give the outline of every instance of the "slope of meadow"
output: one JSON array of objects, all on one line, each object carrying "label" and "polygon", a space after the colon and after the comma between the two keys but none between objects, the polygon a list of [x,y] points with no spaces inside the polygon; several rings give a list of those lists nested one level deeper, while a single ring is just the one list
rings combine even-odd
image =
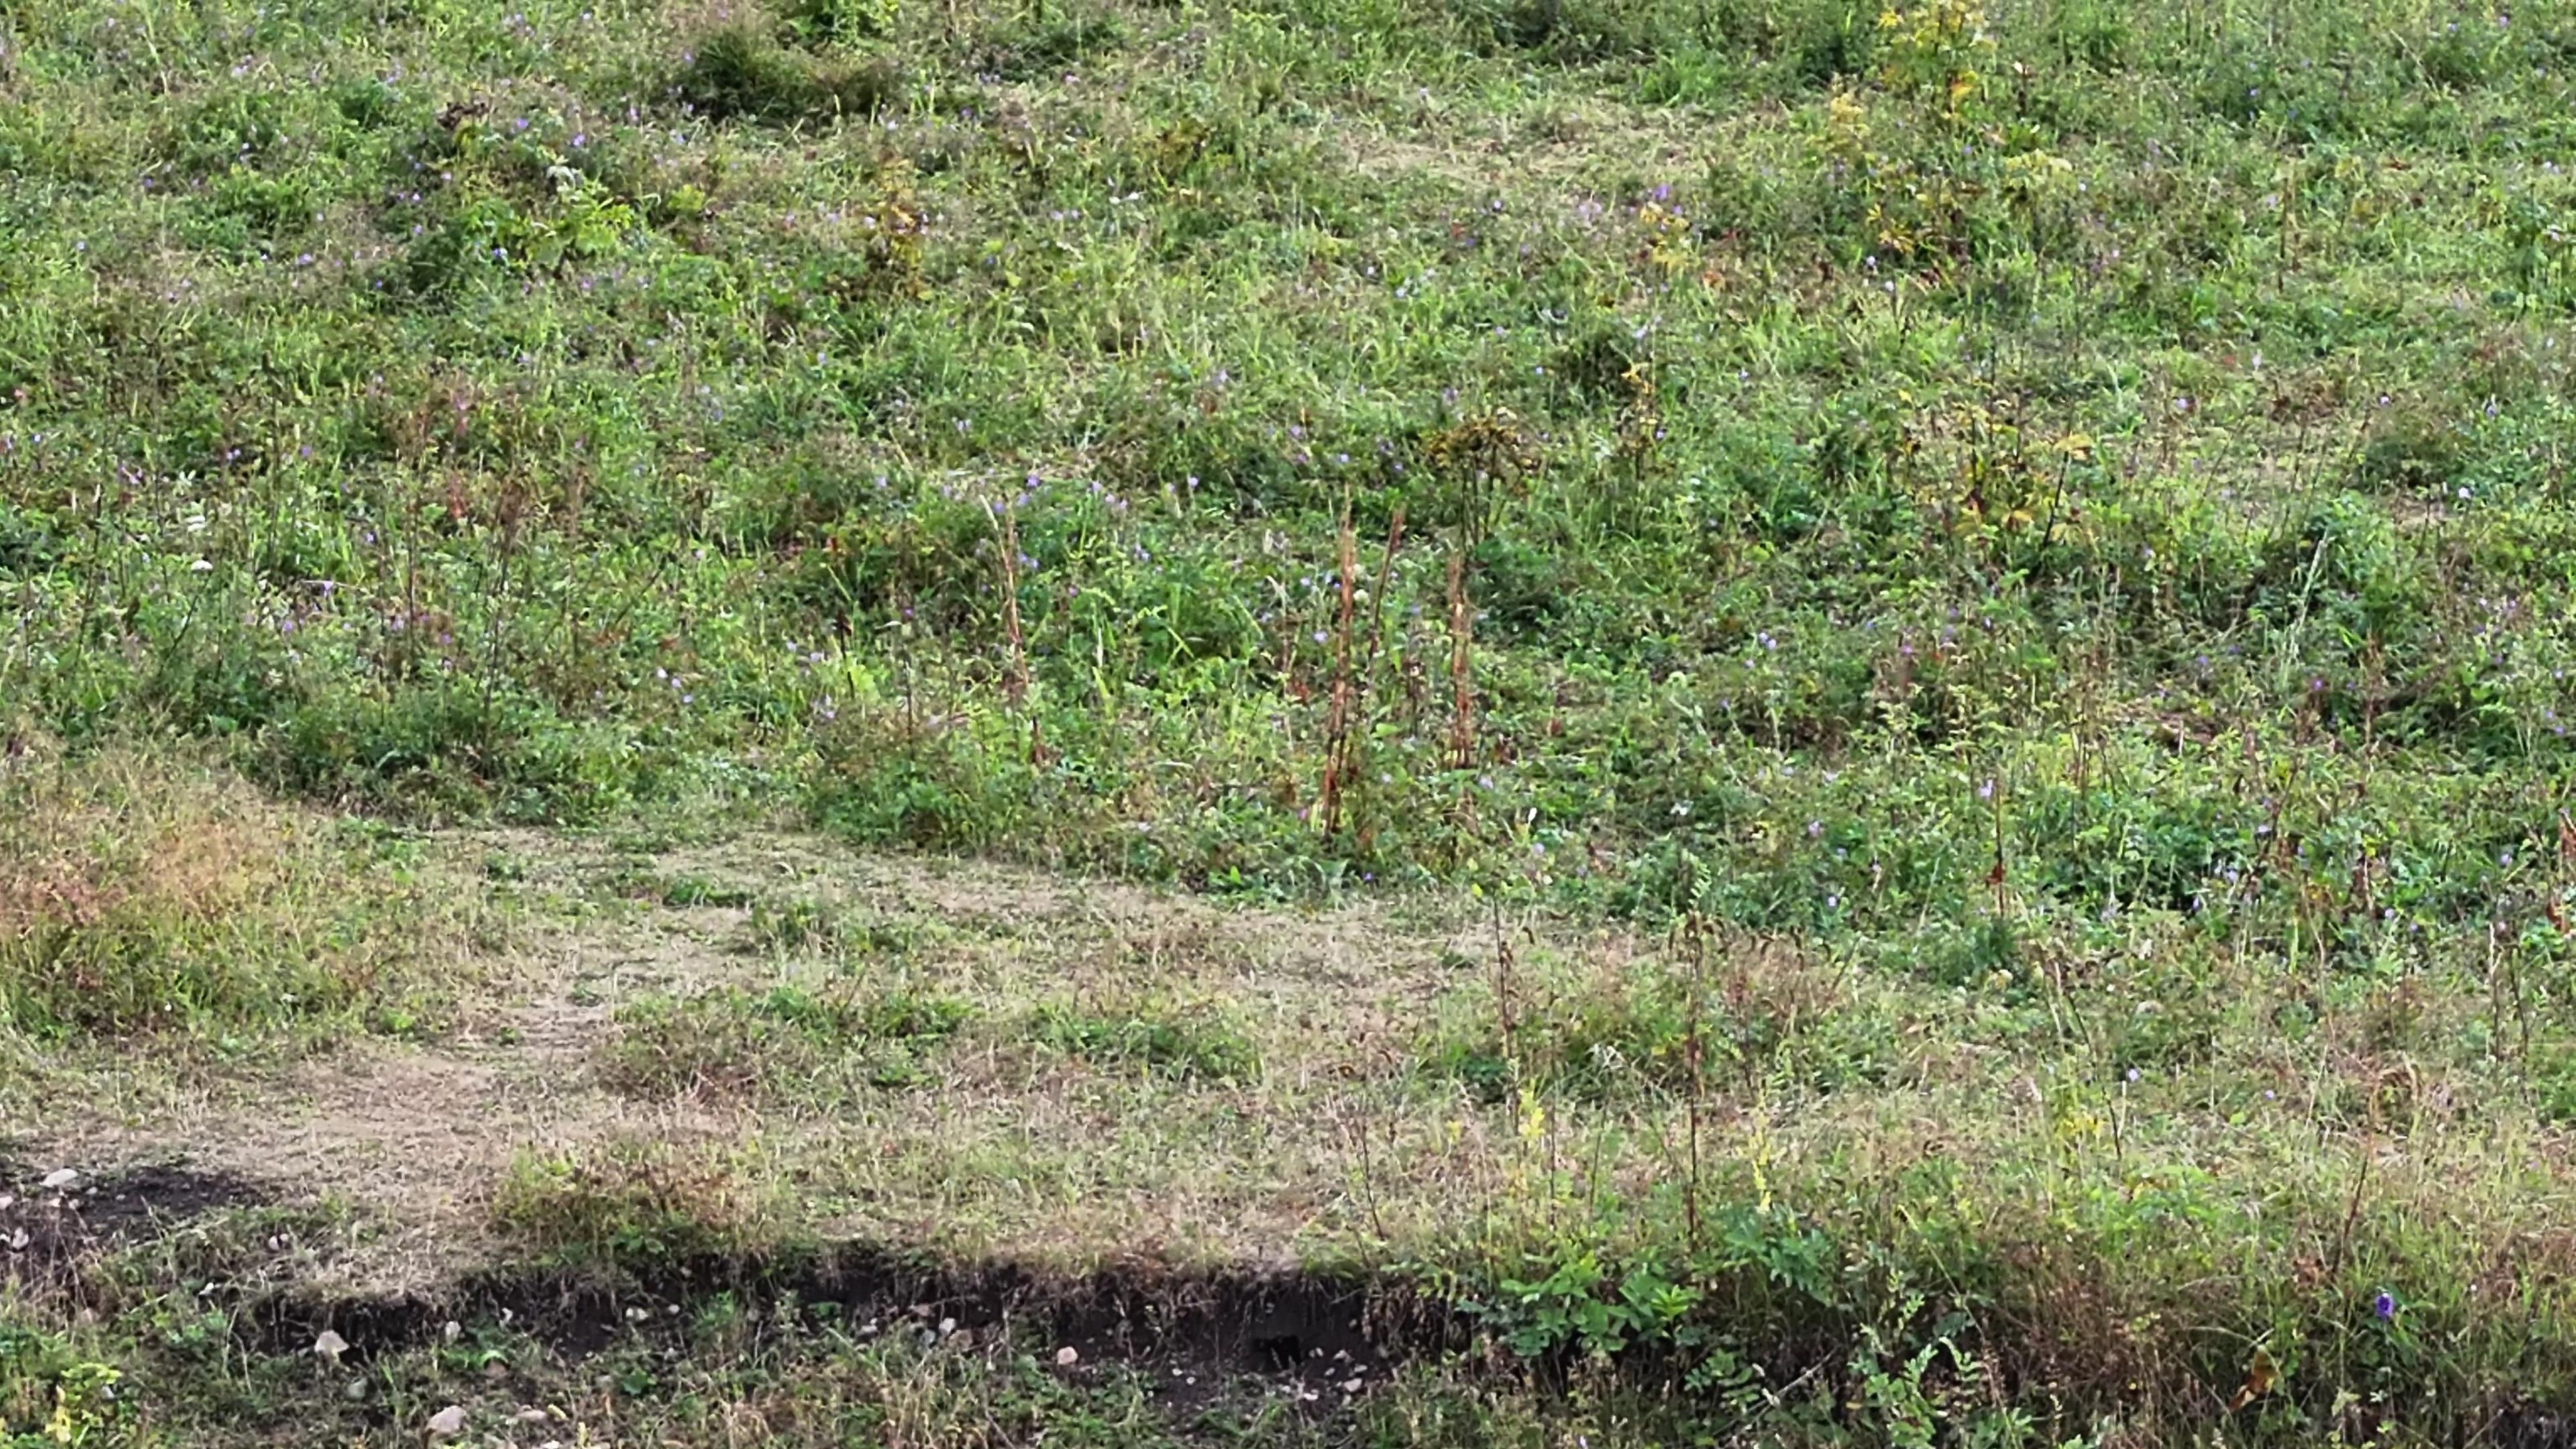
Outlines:
[{"label": "slope of meadow", "polygon": [[[2576,1011],[2569,448],[2576,420],[2576,11],[2372,0],[1846,4],[1830,0],[826,0],[0,1],[0,1245],[0,1442],[410,1441],[449,1399],[493,1441],[1593,1443],[2562,1442],[2576,1401]],[[1295,1280],[1411,1305],[1387,1389],[1272,1377],[1251,1399],[1179,1395],[1149,1349],[1051,1359],[1071,1286],[1182,1315]],[[942,1289],[1006,1322],[928,1344],[781,1307],[851,1243],[978,1269]],[[668,1297],[674,1323],[576,1333],[495,1273]],[[387,1338],[317,1362],[292,1337],[337,1305]],[[395,1329],[394,1288],[449,1296],[462,1337]]]}]

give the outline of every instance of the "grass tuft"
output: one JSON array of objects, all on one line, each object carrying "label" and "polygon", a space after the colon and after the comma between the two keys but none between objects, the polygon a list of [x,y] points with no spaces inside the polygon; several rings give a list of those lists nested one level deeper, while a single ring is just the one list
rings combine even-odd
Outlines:
[{"label": "grass tuft", "polygon": [[1030,1039],[1049,1050],[1104,1067],[1129,1067],[1156,1073],[1221,1081],[1250,1079],[1260,1071],[1259,1054],[1252,1041],[1216,1014],[1140,1005],[1132,1010],[1105,1010],[1060,1003],[1039,1006],[1027,1025]]},{"label": "grass tuft", "polygon": [[[766,30],[746,21],[720,27],[699,37],[675,80],[678,97],[713,119],[741,117],[770,122],[830,122],[843,118],[867,118],[898,100],[904,83],[900,69],[891,58],[817,54],[785,46]],[[857,14],[857,6],[832,7],[833,34],[840,35],[842,11]]]},{"label": "grass tuft", "polygon": [[866,997],[838,991],[782,986],[762,992],[720,988],[681,998],[647,997],[618,1008],[615,1034],[602,1050],[601,1074],[613,1089],[636,1096],[666,1096],[680,1093],[826,1103],[851,1091],[916,1085],[928,1079],[927,1060],[971,1019],[971,1008],[952,999],[903,993]]},{"label": "grass tuft", "polygon": [[493,1226],[519,1250],[549,1261],[597,1269],[676,1264],[711,1256],[738,1255],[775,1245],[785,1222],[778,1198],[783,1186],[766,1179],[755,1149],[694,1147],[620,1139],[553,1154],[522,1154],[494,1193],[490,1211]]},{"label": "grass tuft", "polygon": [[0,1026],[41,1039],[187,1035],[228,1042],[298,1029],[314,1034],[350,1029],[406,1034],[426,1029],[456,986],[462,936],[440,911],[427,875],[334,835],[308,816],[268,804],[236,779],[178,761],[111,749],[89,756],[33,755],[0,768]]}]

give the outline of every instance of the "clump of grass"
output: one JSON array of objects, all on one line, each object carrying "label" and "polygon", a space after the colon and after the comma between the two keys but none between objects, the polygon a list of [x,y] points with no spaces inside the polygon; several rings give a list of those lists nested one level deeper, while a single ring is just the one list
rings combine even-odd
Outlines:
[{"label": "clump of grass", "polygon": [[810,47],[820,45],[852,45],[885,37],[900,20],[901,0],[790,0],[780,8],[788,32],[800,43]]},{"label": "clump of grass", "polygon": [[615,1034],[603,1050],[601,1074],[615,1090],[642,1097],[694,1092],[723,1097],[812,1098],[869,1087],[896,1088],[925,1080],[924,1060],[971,1019],[971,1007],[947,998],[901,992],[872,997],[814,993],[801,987],[781,986],[762,993],[728,987],[685,997],[651,997],[628,1004],[617,1012]]},{"label": "clump of grass", "polygon": [[1037,14],[1018,17],[984,31],[973,58],[978,69],[1005,79],[1027,79],[1048,75],[1119,49],[1128,40],[1127,25],[1113,12],[1091,9],[1060,10],[1051,15],[1041,9]]},{"label": "clump of grass", "polygon": [[811,897],[758,897],[751,902],[750,933],[758,948],[772,953],[787,954],[829,949],[839,942],[841,935],[841,913],[834,903]]},{"label": "clump of grass", "polygon": [[620,1139],[563,1153],[520,1156],[496,1190],[490,1210],[491,1222],[511,1243],[544,1259],[586,1266],[615,1267],[750,1251],[780,1242],[786,1221],[773,1178],[761,1170],[753,1148],[713,1149]]},{"label": "clump of grass", "polygon": [[1749,1089],[1771,1081],[1818,1089],[1876,1081],[1886,1071],[1892,1029],[1822,966],[1783,948],[1746,942],[1732,955],[1700,961],[1669,955],[1640,960],[1609,956],[1589,961],[1506,962],[1489,978],[1457,991],[1424,1042],[1423,1059],[1488,1103],[1504,1101],[1521,1089],[1595,1100],[1636,1092],[1679,1093]]},{"label": "clump of grass", "polygon": [[1688,1086],[1690,1033],[1686,1003],[1658,981],[1640,990],[1620,983],[1604,994],[1560,997],[1508,1024],[1496,1017],[1492,999],[1478,992],[1465,1013],[1467,1020],[1436,1033],[1426,1055],[1433,1064],[1487,1102],[1504,1101],[1521,1086],[1592,1097],[1641,1088],[1677,1089]]},{"label": "clump of grass", "polygon": [[1213,1013],[1173,1011],[1149,1006],[1128,1010],[1097,1010],[1051,1002],[1032,1013],[1028,1036],[1045,1048],[1100,1065],[1126,1065],[1173,1076],[1225,1080],[1247,1079],[1258,1073],[1259,1053],[1249,1038]]},{"label": "clump of grass", "polygon": [[426,967],[453,963],[455,950],[417,874],[336,841],[309,816],[271,806],[233,776],[189,762],[113,750],[76,759],[37,754],[0,769],[0,1025],[42,1040],[194,1032],[239,1039],[241,1033],[314,1023],[400,1032],[417,1030],[438,1008],[443,987]]},{"label": "clump of grass", "polygon": [[701,907],[737,908],[752,904],[757,896],[749,888],[700,876],[681,874],[659,882],[654,894],[665,905],[682,908]]},{"label": "clump of grass", "polygon": [[738,21],[709,32],[696,42],[675,82],[679,97],[717,119],[738,116],[775,122],[869,116],[899,98],[902,85],[901,69],[889,58],[818,54],[781,45],[764,27]]}]

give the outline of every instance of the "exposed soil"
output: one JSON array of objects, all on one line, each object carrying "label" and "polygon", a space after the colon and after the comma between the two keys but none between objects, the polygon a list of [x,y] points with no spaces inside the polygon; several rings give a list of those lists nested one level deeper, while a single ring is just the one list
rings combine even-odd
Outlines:
[{"label": "exposed soil", "polygon": [[854,1245],[774,1258],[700,1259],[613,1281],[601,1274],[556,1270],[485,1271],[435,1292],[352,1299],[286,1293],[240,1315],[246,1350],[275,1355],[305,1351],[326,1328],[348,1342],[347,1363],[436,1341],[455,1323],[507,1323],[576,1362],[638,1337],[657,1346],[677,1342],[694,1308],[719,1292],[730,1296],[769,1332],[832,1326],[863,1338],[899,1334],[989,1345],[1007,1337],[1075,1351],[1066,1373],[1085,1376],[1121,1368],[1141,1372],[1157,1400],[1188,1410],[1253,1380],[1303,1403],[1334,1407],[1384,1380],[1391,1360],[1461,1343],[1461,1324],[1447,1309],[1380,1284],[1300,1272],[1174,1273],[1116,1269],[1068,1280],[1010,1264],[955,1265]]},{"label": "exposed soil", "polygon": [[159,1236],[171,1228],[212,1211],[267,1202],[270,1196],[247,1180],[226,1172],[198,1170],[178,1165],[139,1165],[49,1188],[43,1185],[52,1171],[0,1160],[0,1281],[43,1283],[61,1280],[104,1251]]},{"label": "exposed soil", "polygon": [[[639,1339],[657,1348],[678,1346],[695,1309],[719,1293],[740,1302],[765,1332],[785,1333],[830,1327],[865,1338],[904,1333],[963,1346],[1035,1341],[1073,1354],[1060,1370],[1075,1379],[1134,1371],[1154,1400],[1189,1414],[1249,1389],[1325,1412],[1385,1381],[1390,1363],[1409,1354],[1457,1347],[1466,1333],[1449,1309],[1381,1283],[1284,1269],[1178,1272],[1144,1265],[1068,1277],[1009,1263],[955,1264],[863,1245],[843,1245],[766,1257],[703,1258],[620,1274],[552,1268],[482,1269],[429,1288],[347,1296],[310,1282],[247,1303],[234,1319],[245,1352],[275,1356],[304,1355],[326,1329],[343,1338],[349,1365],[436,1342],[462,1324],[509,1325],[575,1363]],[[211,1212],[278,1202],[279,1192],[232,1173],[156,1163],[103,1171],[52,1190],[41,1185],[49,1171],[0,1160],[0,1279],[38,1292],[76,1291],[80,1266],[115,1248],[150,1241]]]}]

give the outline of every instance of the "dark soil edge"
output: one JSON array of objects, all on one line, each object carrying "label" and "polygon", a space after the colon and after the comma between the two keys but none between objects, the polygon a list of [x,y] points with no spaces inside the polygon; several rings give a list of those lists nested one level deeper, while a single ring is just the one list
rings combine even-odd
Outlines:
[{"label": "dark soil edge", "polygon": [[304,1352],[326,1328],[346,1341],[349,1363],[438,1342],[453,1323],[505,1323],[577,1361],[638,1338],[667,1347],[681,1340],[689,1307],[725,1293],[780,1330],[831,1326],[865,1337],[906,1334],[989,1345],[1006,1338],[1074,1351],[1068,1367],[1085,1376],[1111,1366],[1136,1371],[1155,1400],[1183,1410],[1214,1401],[1231,1385],[1257,1379],[1304,1402],[1333,1406],[1385,1380],[1391,1367],[1416,1356],[1457,1351],[1473,1341],[1465,1320],[1453,1309],[1390,1280],[1298,1270],[1112,1268],[1069,1278],[1008,1261],[956,1264],[868,1244],[844,1243],[762,1254],[713,1255],[617,1267],[549,1266],[486,1269],[434,1293],[353,1299],[283,1293],[247,1306],[236,1320],[245,1351],[271,1355]]}]

